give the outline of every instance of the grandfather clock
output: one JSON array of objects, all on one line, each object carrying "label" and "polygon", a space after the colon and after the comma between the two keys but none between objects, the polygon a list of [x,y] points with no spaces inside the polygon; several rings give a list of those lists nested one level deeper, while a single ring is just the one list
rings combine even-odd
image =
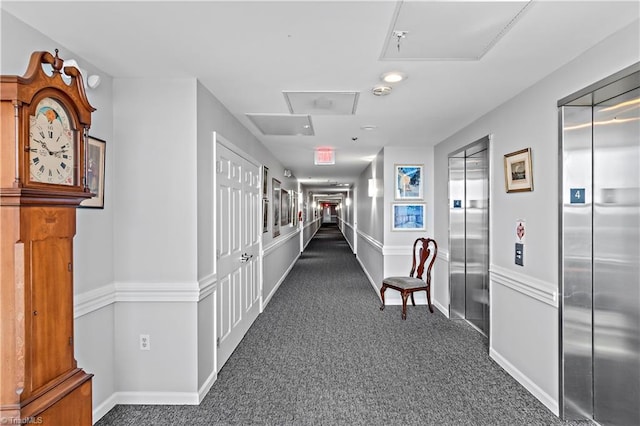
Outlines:
[{"label": "grandfather clock", "polygon": [[[42,424],[56,426],[92,425],[91,376],[78,367],[74,356],[73,307],[73,240],[76,230],[76,208],[81,201],[92,196],[86,185],[86,146],[93,108],[88,102],[79,71],[73,67],[64,67],[56,49],[55,56],[47,52],[33,52],[25,76],[0,76],[0,236],[0,424]],[[68,85],[63,78],[62,72],[71,79]]]}]

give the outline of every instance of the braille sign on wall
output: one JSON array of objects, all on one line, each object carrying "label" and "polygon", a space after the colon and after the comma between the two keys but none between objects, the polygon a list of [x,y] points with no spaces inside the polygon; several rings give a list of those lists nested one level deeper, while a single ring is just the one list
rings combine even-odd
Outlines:
[{"label": "braille sign on wall", "polygon": [[573,204],[584,204],[585,202],[585,188],[571,188],[570,191],[570,203]]}]

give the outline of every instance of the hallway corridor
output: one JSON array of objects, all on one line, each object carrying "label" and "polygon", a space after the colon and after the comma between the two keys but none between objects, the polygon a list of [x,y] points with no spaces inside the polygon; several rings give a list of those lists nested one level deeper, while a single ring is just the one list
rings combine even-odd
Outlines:
[{"label": "hallway corridor", "polygon": [[96,425],[485,425],[573,425],[590,423],[562,422],[488,357],[485,339],[463,321],[449,321],[438,311],[431,315],[424,306],[408,307],[407,321],[401,321],[400,306],[389,306],[381,313],[379,300],[336,225],[324,225],[316,234],[264,311],[258,318],[223,368],[209,393],[200,406],[117,406],[101,419]]}]

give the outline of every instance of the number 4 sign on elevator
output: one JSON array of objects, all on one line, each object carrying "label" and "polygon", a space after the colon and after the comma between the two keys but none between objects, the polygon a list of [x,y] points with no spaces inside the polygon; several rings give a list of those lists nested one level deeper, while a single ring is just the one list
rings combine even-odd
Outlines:
[{"label": "number 4 sign on elevator", "polygon": [[571,188],[570,191],[570,203],[573,204],[585,204],[585,188]]}]

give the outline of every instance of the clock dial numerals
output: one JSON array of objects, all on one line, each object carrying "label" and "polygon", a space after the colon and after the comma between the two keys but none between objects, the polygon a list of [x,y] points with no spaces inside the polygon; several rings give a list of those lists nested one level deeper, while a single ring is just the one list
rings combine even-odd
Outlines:
[{"label": "clock dial numerals", "polygon": [[31,180],[36,182],[65,185],[75,185],[74,173],[75,155],[74,135],[70,125],[69,116],[61,103],[51,98],[45,98],[38,103],[35,116],[30,117],[30,143],[29,151]]}]

